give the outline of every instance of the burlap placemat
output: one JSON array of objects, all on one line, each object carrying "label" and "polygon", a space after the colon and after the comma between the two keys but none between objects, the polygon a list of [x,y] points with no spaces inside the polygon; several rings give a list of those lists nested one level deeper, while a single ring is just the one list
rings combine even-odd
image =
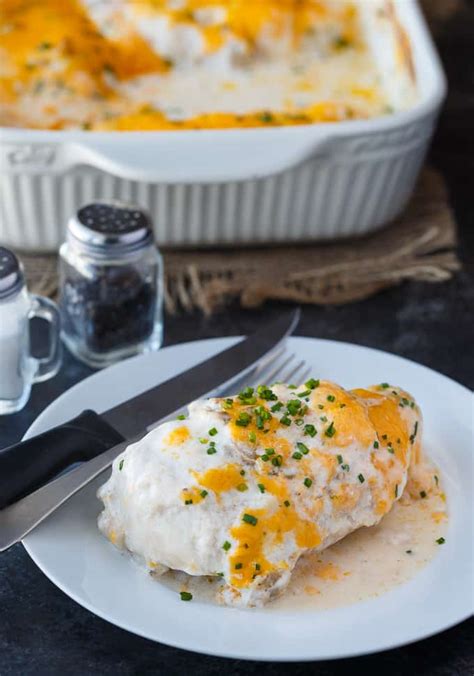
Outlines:
[{"label": "burlap placemat", "polygon": [[[199,251],[165,251],[165,305],[169,313],[199,309],[206,314],[212,314],[232,300],[239,299],[243,307],[255,307],[269,299],[318,304],[341,304],[367,297],[380,290],[408,279],[436,282],[447,280],[460,266],[455,252],[456,242],[456,229],[443,181],[435,171],[426,169],[422,174],[413,198],[403,216],[396,222],[379,232],[361,239],[289,247]],[[53,297],[57,294],[57,256],[22,255],[30,290],[36,293]]]}]

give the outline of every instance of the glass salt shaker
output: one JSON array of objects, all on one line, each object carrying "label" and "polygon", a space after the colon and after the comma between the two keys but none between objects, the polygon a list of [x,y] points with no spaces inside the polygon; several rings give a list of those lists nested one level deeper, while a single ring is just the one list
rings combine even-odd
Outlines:
[{"label": "glass salt shaker", "polygon": [[147,214],[134,205],[115,201],[102,201],[84,206],[69,220],[66,241],[60,249],[60,306],[63,340],[72,353],[92,367],[101,368],[131,356],[159,349],[162,342],[163,269],[161,256],[155,246],[152,231],[152,224]]},{"label": "glass salt shaker", "polygon": [[[32,384],[52,378],[58,372],[61,362],[61,346],[59,338],[59,315],[56,305],[46,298],[29,294],[26,287],[22,268],[16,256],[8,249],[0,246],[0,415],[13,413],[21,410],[29,399]],[[30,353],[29,322],[34,316],[49,322],[49,354],[43,358],[36,358]]]}]

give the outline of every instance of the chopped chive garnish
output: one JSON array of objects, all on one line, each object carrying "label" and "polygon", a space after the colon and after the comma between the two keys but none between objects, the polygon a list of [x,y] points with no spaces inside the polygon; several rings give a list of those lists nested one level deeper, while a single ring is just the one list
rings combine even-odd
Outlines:
[{"label": "chopped chive garnish", "polygon": [[420,491],[420,497],[423,499],[427,497],[427,493],[424,491]]},{"label": "chopped chive garnish", "polygon": [[396,484],[395,487],[395,498],[399,497],[398,496],[398,484]]},{"label": "chopped chive garnish", "polygon": [[204,498],[208,495],[208,491],[204,489],[200,492],[200,496],[203,498]]},{"label": "chopped chive garnish", "polygon": [[349,464],[342,464],[341,466],[341,470],[342,469],[346,471],[349,471],[350,469],[350,468]]},{"label": "chopped chive garnish", "polygon": [[395,452],[393,448],[389,445],[387,448],[387,451],[392,454],[396,453]]},{"label": "chopped chive garnish", "polygon": [[411,436],[410,435],[410,440],[411,444],[413,444],[417,435],[418,429],[418,421],[416,421],[414,426],[414,430]]},{"label": "chopped chive garnish", "polygon": [[285,499],[284,504],[287,507],[291,506],[290,505],[290,501],[286,500]]},{"label": "chopped chive garnish", "polygon": [[291,457],[297,460],[299,460],[303,458],[302,454],[298,452],[294,452]]},{"label": "chopped chive garnish", "polygon": [[226,398],[223,403],[223,406],[228,409],[229,407],[230,409],[233,405],[233,400],[230,398]]},{"label": "chopped chive garnish", "polygon": [[222,548],[226,551],[230,550],[231,546],[231,543],[229,541],[225,541],[222,546]]},{"label": "chopped chive garnish", "polygon": [[272,412],[277,412],[281,410],[282,407],[283,409],[283,403],[279,402],[270,407]]},{"label": "chopped chive garnish", "polygon": [[199,442],[202,444],[207,444],[209,440],[206,438],[202,438],[204,437],[200,438],[199,437]]},{"label": "chopped chive garnish", "polygon": [[264,400],[269,401],[274,401],[278,398],[277,397],[271,389],[264,385],[261,385],[257,387],[257,392],[259,397]]},{"label": "chopped chive garnish", "polygon": [[325,416],[321,416],[320,419],[323,422],[327,422],[328,420],[329,419]]},{"label": "chopped chive garnish", "polygon": [[297,386],[293,384],[289,384],[288,387],[288,389],[293,390],[297,389]]},{"label": "chopped chive garnish", "polygon": [[268,456],[274,455],[275,453],[275,449],[270,447],[269,448],[265,448],[265,451]]},{"label": "chopped chive garnish", "polygon": [[265,486],[263,484],[259,483],[260,484],[257,484],[259,489],[261,493],[264,493],[265,491]]},{"label": "chopped chive garnish", "polygon": [[318,409],[322,410],[324,409],[324,405],[320,404],[318,404]]},{"label": "chopped chive garnish", "polygon": [[343,463],[343,456],[339,454],[336,456],[338,464],[342,465]]},{"label": "chopped chive garnish", "polygon": [[330,437],[334,437],[335,433],[336,435],[336,430],[334,426],[334,422],[331,422],[329,426],[325,431],[325,436]]},{"label": "chopped chive garnish", "polygon": [[303,482],[306,487],[309,488],[310,488],[313,482],[312,481],[309,477],[306,477]]},{"label": "chopped chive garnish", "polygon": [[311,390],[307,389],[301,392],[297,393],[297,396],[300,398],[304,398],[311,394]]},{"label": "chopped chive garnish", "polygon": [[335,402],[335,398],[336,399],[334,395],[328,395],[327,397],[327,401],[331,402]]},{"label": "chopped chive garnish", "polygon": [[381,387],[384,389],[387,389],[391,386],[388,383],[384,382],[385,383],[381,383]]},{"label": "chopped chive garnish", "polygon": [[434,475],[434,478],[436,485],[439,485],[439,479],[437,475]]},{"label": "chopped chive garnish", "polygon": [[310,436],[310,437],[314,437],[317,433],[317,431],[314,425],[310,424],[306,424],[304,428],[304,434]]},{"label": "chopped chive garnish", "polygon": [[259,563],[255,563],[255,568],[258,572],[261,568],[261,565]]},{"label": "chopped chive garnish", "polygon": [[180,593],[180,597],[182,601],[191,601],[193,597],[193,596],[190,592],[182,591]]},{"label": "chopped chive garnish", "polygon": [[382,439],[385,440],[387,440],[387,434],[383,434],[385,435],[382,435]]},{"label": "chopped chive garnish", "polygon": [[238,563],[235,565],[235,569],[238,570],[242,569],[243,565],[242,563]]},{"label": "chopped chive garnish", "polygon": [[360,482],[360,483],[364,483],[365,479],[363,475],[364,474],[360,474],[359,473],[358,478]]},{"label": "chopped chive garnish", "polygon": [[218,430],[214,427],[208,431],[208,434],[212,437],[217,435],[218,434]]},{"label": "chopped chive garnish", "polygon": [[254,431],[250,431],[248,435],[248,438],[251,443],[255,443],[256,441],[256,434]]},{"label": "chopped chive garnish", "polygon": [[376,449],[380,448],[379,447],[379,443],[378,441],[374,441],[373,446]]},{"label": "chopped chive garnish", "polygon": [[305,382],[305,387],[310,390],[313,390],[319,387],[320,382],[319,380],[311,379]]},{"label": "chopped chive garnish", "polygon": [[189,505],[193,504],[193,500],[191,499],[187,499],[189,500],[185,500],[185,505]]},{"label": "chopped chive garnish", "polygon": [[248,426],[251,420],[251,418],[250,414],[243,412],[241,412],[235,423],[237,426],[246,427]]},{"label": "chopped chive garnish", "polygon": [[177,416],[177,420],[184,420],[186,419],[186,415],[184,414],[182,414]]},{"label": "chopped chive garnish", "polygon": [[309,449],[305,444],[301,442],[297,442],[297,444],[296,444],[299,451],[305,455],[306,455],[309,453]]},{"label": "chopped chive garnish", "polygon": [[243,468],[240,472],[240,474],[241,476],[245,476],[245,471]]},{"label": "chopped chive garnish", "polygon": [[289,414],[293,416],[297,415],[301,407],[301,401],[298,399],[293,399],[288,401],[287,406],[287,410]]},{"label": "chopped chive garnish", "polygon": [[123,467],[124,463],[124,459],[121,459],[119,463],[118,469],[120,470],[118,471],[121,471]]},{"label": "chopped chive garnish", "polygon": [[278,467],[282,465],[283,459],[281,455],[275,455],[277,456],[273,457],[271,461],[274,466]]},{"label": "chopped chive garnish", "polygon": [[217,449],[213,446],[210,446],[207,450],[207,454],[210,455],[216,454],[217,453]]},{"label": "chopped chive garnish", "polygon": [[301,418],[297,418],[299,419],[295,419],[294,421],[297,426],[302,426],[304,424],[304,420]]},{"label": "chopped chive garnish", "polygon": [[265,462],[269,460],[269,456],[266,454],[264,454],[260,456],[260,459]]},{"label": "chopped chive garnish", "polygon": [[238,483],[237,487],[236,487],[239,492],[244,492],[248,490],[248,488],[247,484],[243,483],[239,484]]},{"label": "chopped chive garnish", "polygon": [[441,537],[436,540],[436,541],[439,545],[444,544],[446,541],[444,537]]},{"label": "chopped chive garnish", "polygon": [[291,420],[288,416],[284,415],[280,420],[281,424],[285,425],[286,426],[290,426],[292,421]]},{"label": "chopped chive garnish", "polygon": [[258,521],[257,517],[247,513],[245,513],[242,518],[242,521],[253,526],[255,526],[256,525]]}]

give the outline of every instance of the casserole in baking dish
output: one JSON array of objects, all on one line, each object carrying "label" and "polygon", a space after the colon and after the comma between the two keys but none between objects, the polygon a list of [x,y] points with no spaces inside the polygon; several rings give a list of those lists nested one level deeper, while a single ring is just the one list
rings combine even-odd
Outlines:
[{"label": "casserole in baking dish", "polygon": [[[414,101],[416,87],[409,42],[390,2],[354,2],[350,0],[81,0],[1,0],[4,28],[0,36],[3,59],[0,68],[0,86],[4,103],[1,117],[4,124],[34,128],[67,129],[71,128],[124,130],[221,128],[303,124],[372,117],[408,107]],[[379,29],[377,24],[384,25],[392,79],[389,87],[387,69],[381,68],[372,46]]]},{"label": "casserole in baking dish", "polygon": [[415,0],[355,2],[304,0],[231,0],[123,0],[114,3],[91,0],[2,0],[7,20],[3,30],[2,128],[0,140],[2,205],[0,239],[14,246],[46,250],[58,247],[66,220],[79,205],[95,198],[115,197],[137,201],[152,212],[158,241],[172,246],[294,241],[365,233],[392,219],[403,207],[411,192],[430,137],[444,90],[444,79]]}]

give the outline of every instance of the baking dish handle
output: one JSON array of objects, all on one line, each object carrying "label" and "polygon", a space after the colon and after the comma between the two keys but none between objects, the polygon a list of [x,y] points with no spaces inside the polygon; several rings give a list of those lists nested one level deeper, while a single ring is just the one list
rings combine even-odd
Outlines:
[{"label": "baking dish handle", "polygon": [[136,181],[170,183],[224,182],[261,178],[287,170],[313,156],[316,152],[321,153],[330,140],[328,133],[316,127],[297,127],[285,129],[283,135],[281,129],[172,132],[133,132],[84,134],[80,141],[68,144],[63,155],[64,168],[80,165],[88,165],[125,179]]}]

